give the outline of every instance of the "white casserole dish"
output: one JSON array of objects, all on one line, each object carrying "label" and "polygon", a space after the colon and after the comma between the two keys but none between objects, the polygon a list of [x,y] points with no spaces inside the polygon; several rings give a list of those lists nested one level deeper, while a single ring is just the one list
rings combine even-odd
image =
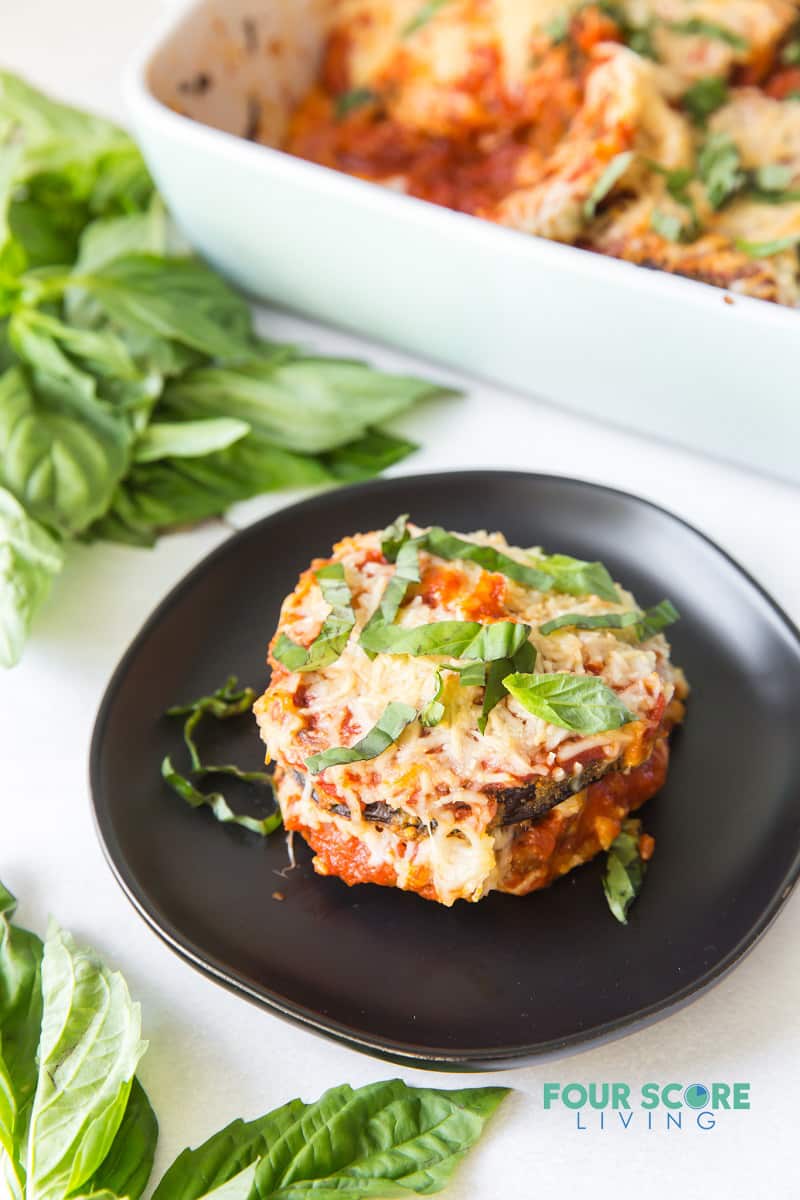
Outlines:
[{"label": "white casserole dish", "polygon": [[304,94],[315,73],[325,31],[326,0],[205,0],[180,6],[131,64],[124,88],[135,132],[166,201],[191,242],[215,265],[251,294],[632,429],[658,435],[800,483],[800,405],[795,375],[800,336],[800,313],[495,226],[289,156],[242,137],[258,110],[271,139],[279,141],[288,109]]}]

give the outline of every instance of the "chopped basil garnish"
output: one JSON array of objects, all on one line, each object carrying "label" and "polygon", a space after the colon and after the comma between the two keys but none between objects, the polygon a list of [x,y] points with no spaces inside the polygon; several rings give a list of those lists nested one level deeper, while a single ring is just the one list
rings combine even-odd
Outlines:
[{"label": "chopped basil garnish", "polygon": [[545,23],[543,27],[543,32],[550,40],[555,45],[562,43],[568,36],[570,25],[570,16],[569,12],[565,11],[557,14],[550,20]]},{"label": "chopped basil garnish", "polygon": [[696,17],[681,21],[671,21],[667,23],[669,29],[673,32],[690,36],[700,36],[725,42],[733,48],[741,50],[747,50],[748,46],[747,40],[734,31],[715,22]]},{"label": "chopped basil garnish", "polygon": [[380,624],[365,627],[361,634],[360,643],[367,652],[418,656],[439,655],[485,662],[513,656],[528,638],[530,627],[522,623],[503,621],[483,625],[477,622],[453,620],[432,623],[414,627]]},{"label": "chopped basil garnish", "polygon": [[548,723],[571,731],[589,734],[610,731],[637,719],[636,715],[627,709],[613,690],[597,677],[573,675],[566,673],[538,674],[518,673],[507,676],[503,682],[508,692],[533,714]]},{"label": "chopped basil garnish", "polygon": [[434,674],[435,688],[434,695],[422,708],[419,713],[419,722],[426,727],[433,727],[439,724],[444,715],[445,707],[441,699],[445,684],[443,673],[443,668],[438,668]]},{"label": "chopped basil garnish", "polygon": [[625,173],[634,158],[634,152],[630,150],[618,154],[611,159],[601,174],[584,205],[584,216],[586,220],[593,220],[598,207]]},{"label": "chopped basil garnish", "polygon": [[407,525],[409,514],[401,514],[381,533],[381,551],[388,562],[395,562],[400,549],[410,537]]},{"label": "chopped basil garnish", "polygon": [[378,98],[377,94],[371,89],[366,87],[357,87],[340,94],[335,101],[334,113],[337,120],[342,119],[350,113],[358,109],[375,102]]},{"label": "chopped basil garnish", "polygon": [[[255,691],[249,688],[238,689],[236,676],[230,676],[224,685],[211,694],[182,705],[171,706],[166,712],[166,716],[185,716],[183,735],[190,757],[192,777],[196,778],[208,775],[229,775],[245,782],[264,785],[272,791],[272,777],[265,772],[245,770],[232,763],[210,764],[202,762],[195,740],[195,731],[203,716],[210,715],[222,721],[249,712],[255,699]],[[193,807],[209,806],[218,821],[237,824],[265,837],[281,825],[281,812],[277,809],[264,819],[234,813],[221,793],[206,794],[197,789],[192,780],[175,769],[170,757],[166,755],[161,764],[161,775],[177,794]]]},{"label": "chopped basil garnish", "polygon": [[549,590],[553,585],[553,579],[550,571],[544,571],[535,566],[522,563],[491,546],[483,545],[462,539],[438,526],[434,526],[424,536],[424,548],[433,554],[447,560],[461,560],[475,562],[485,570],[499,573],[527,587],[537,590]]},{"label": "chopped basil garnish", "polygon": [[[530,641],[525,641],[511,658],[505,658],[487,664],[485,671],[485,689],[481,715],[478,720],[478,727],[481,734],[485,733],[489,715],[494,708],[508,693],[504,681],[510,674],[527,674],[535,671],[536,649]],[[460,681],[462,686],[467,686],[469,680],[463,672]]]},{"label": "chopped basil garnish", "polygon": [[709,76],[696,81],[684,94],[681,101],[682,106],[696,125],[703,125],[707,119],[711,115],[726,103],[728,99],[728,87],[724,79],[714,76]]},{"label": "chopped basil garnish", "polygon": [[800,232],[770,241],[753,242],[742,239],[736,241],[736,248],[753,258],[766,258],[796,247],[800,244]]},{"label": "chopped basil garnish", "polygon": [[608,850],[603,877],[603,888],[611,912],[620,923],[627,924],[627,915],[632,904],[640,892],[648,864],[642,859],[639,848],[639,841],[641,833],[641,820],[628,819],[623,822],[622,830]]},{"label": "chopped basil garnish", "polygon": [[594,595],[612,602],[619,602],[619,595],[608,571],[602,563],[579,560],[563,554],[555,554],[540,558],[536,564],[551,576],[552,581],[548,589],[576,596]]},{"label": "chopped basil garnish", "polygon": [[449,0],[427,0],[421,6],[417,13],[403,28],[401,32],[402,36],[406,37],[414,33],[426,25]]},{"label": "chopped basil garnish", "polygon": [[585,614],[573,613],[567,613],[553,619],[539,626],[539,632],[545,636],[564,628],[571,628],[583,630],[590,630],[599,628],[616,629],[623,629],[636,624],[640,619],[642,614],[636,611],[620,613]]},{"label": "chopped basil garnish", "polygon": [[345,579],[344,566],[340,563],[333,563],[319,569],[315,574],[325,600],[331,607],[331,611],[326,618],[318,635],[306,648],[282,633],[273,650],[273,656],[291,671],[303,671],[319,670],[331,664],[340,656],[348,641],[355,622],[351,595]]},{"label": "chopped basil garnish", "polygon": [[698,155],[698,169],[700,177],[705,185],[709,202],[716,211],[737,193],[741,191],[747,182],[747,176],[741,167],[741,159],[739,149],[731,137],[726,134],[717,133],[711,135],[706,141]]},{"label": "chopped basil garnish", "polygon": [[645,641],[654,636],[665,628],[679,620],[680,615],[677,609],[667,598],[645,610],[636,626],[636,634],[639,641]]},{"label": "chopped basil garnish", "polygon": [[670,601],[665,599],[643,612],[636,610],[619,613],[588,614],[568,613],[555,618],[541,625],[538,631],[544,635],[548,635],[560,629],[569,628],[588,630],[600,628],[623,629],[633,626],[638,641],[645,641],[679,619],[679,614]]},{"label": "chopped basil garnish", "polygon": [[[168,785],[193,808],[208,806],[218,822],[235,824],[266,837],[282,825],[281,811],[277,810],[265,818],[257,818],[243,814],[238,814],[233,811],[222,793],[203,793],[185,776],[180,774],[174,767],[168,755],[162,760],[161,773]],[[224,771],[231,773],[224,768],[207,768],[216,772]],[[243,773],[240,777],[249,778],[252,773]]]},{"label": "chopped basil garnish", "polygon": [[417,719],[417,710],[411,706],[400,702],[393,701],[389,703],[378,721],[367,734],[352,747],[334,747],[305,759],[306,765],[312,775],[316,775],[327,767],[372,759],[377,757],[396,742],[407,726]]},{"label": "chopped basil garnish", "polygon": [[661,209],[655,208],[652,212],[650,218],[650,224],[653,231],[666,240],[675,243],[684,243],[693,240],[697,233],[696,225],[693,220],[686,221],[676,214],[668,213]]},{"label": "chopped basil garnish", "polygon": [[781,62],[785,65],[796,65],[800,64],[800,40],[796,38],[786,43],[781,51],[780,56]]},{"label": "chopped basil garnish", "polygon": [[600,562],[588,562],[560,554],[545,556],[537,555],[534,563],[520,562],[492,546],[466,540],[436,525],[413,540],[407,530],[407,515],[398,517],[383,533],[381,543],[383,555],[390,561],[398,560],[405,545],[412,541],[418,548],[449,561],[458,560],[474,562],[485,570],[502,574],[525,587],[541,591],[556,590],[577,596],[596,595],[616,603],[620,598],[607,569]]}]

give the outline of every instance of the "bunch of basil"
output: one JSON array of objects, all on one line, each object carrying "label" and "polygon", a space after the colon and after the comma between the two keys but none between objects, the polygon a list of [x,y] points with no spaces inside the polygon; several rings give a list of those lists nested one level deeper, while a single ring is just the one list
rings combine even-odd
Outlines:
[{"label": "bunch of basil", "polygon": [[[158,1122],[136,1072],[147,1044],[140,1037],[140,1012],[120,974],[110,972],[91,951],[78,948],[71,937],[52,923],[45,942],[12,923],[16,901],[0,883],[0,1194],[12,1200],[114,1200],[118,1197],[139,1200],[149,1182],[158,1136]],[[236,1120],[197,1148],[180,1154],[154,1191],[154,1200],[308,1200],[359,1200],[430,1194],[441,1190],[508,1090],[494,1087],[450,1091],[410,1088],[397,1079],[354,1089],[346,1085],[332,1088],[313,1104],[296,1099],[251,1122]]]},{"label": "bunch of basil", "polygon": [[249,305],[212,270],[179,247],[136,144],[114,124],[51,101],[12,75],[0,73],[0,665],[17,662],[32,618],[61,565],[66,540],[103,538],[149,546],[164,529],[221,514],[231,503],[276,488],[367,478],[408,454],[415,446],[378,429],[379,424],[439,389],[424,380],[383,374],[360,362],[307,356],[291,346],[267,342],[254,334]]}]

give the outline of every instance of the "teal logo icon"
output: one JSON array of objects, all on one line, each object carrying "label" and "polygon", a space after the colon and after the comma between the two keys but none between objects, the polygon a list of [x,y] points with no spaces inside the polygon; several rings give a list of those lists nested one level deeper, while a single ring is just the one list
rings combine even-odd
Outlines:
[{"label": "teal logo icon", "polygon": [[711,1099],[709,1089],[704,1085],[696,1083],[687,1087],[684,1092],[684,1100],[687,1106],[693,1109],[699,1110],[705,1108]]}]

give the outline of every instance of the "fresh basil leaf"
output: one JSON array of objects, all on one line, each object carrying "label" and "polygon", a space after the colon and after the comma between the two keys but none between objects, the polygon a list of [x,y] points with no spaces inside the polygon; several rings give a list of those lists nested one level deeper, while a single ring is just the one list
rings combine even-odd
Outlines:
[{"label": "fresh basil leaf", "polygon": [[623,151],[610,160],[598,179],[584,205],[584,217],[588,222],[595,217],[598,207],[629,168],[634,158],[634,151]]},{"label": "fresh basil leaf", "polygon": [[538,567],[544,570],[552,579],[549,589],[575,596],[594,595],[612,602],[619,602],[619,594],[607,569],[602,563],[579,560],[563,554],[556,554],[538,558],[537,563]]},{"label": "fresh basil leaf", "polygon": [[71,936],[52,925],[46,940],[41,969],[43,1007],[38,1059],[38,1079],[30,1116],[26,1169],[28,1193],[42,1200],[59,1200],[78,1191],[93,1176],[109,1152],[125,1113],[135,1069],[146,1047],[140,1038],[140,1007],[132,1003],[122,975],[108,971],[90,951],[77,948]]},{"label": "fresh basil leaf", "polygon": [[636,626],[636,634],[639,641],[644,641],[654,636],[665,628],[679,620],[680,616],[679,612],[667,598],[645,610]]},{"label": "fresh basil leaf", "polygon": [[233,503],[274,489],[316,486],[331,482],[329,474],[317,460],[278,449],[252,433],[224,450],[196,459],[173,459],[144,464],[134,464],[114,493],[107,513],[89,529],[87,537],[143,546],[153,545],[159,534],[173,527],[194,523],[220,515]]},{"label": "fresh basil leaf", "polygon": [[321,461],[335,479],[344,482],[357,482],[370,479],[419,450],[418,443],[377,430],[371,430],[364,435],[323,455]]},{"label": "fresh basil leaf", "polygon": [[334,104],[334,115],[336,120],[341,120],[349,114],[366,106],[376,103],[379,99],[378,95],[373,89],[366,87],[356,87],[338,95]]},{"label": "fresh basil leaf", "polygon": [[167,458],[196,458],[224,449],[248,434],[251,430],[246,423],[234,418],[219,417],[193,421],[171,422],[151,421],[134,446],[134,462],[145,463]]},{"label": "fresh basil leaf", "polygon": [[429,23],[430,21],[449,0],[426,0],[421,5],[414,17],[409,20],[401,30],[401,36],[406,37],[410,36]]},{"label": "fresh basil leaf", "polygon": [[352,747],[334,747],[305,759],[307,767],[313,776],[328,767],[354,762],[369,760],[379,756],[391,745],[396,742],[408,725],[417,718],[416,709],[404,703],[392,701],[388,704],[377,723]]},{"label": "fresh basil leaf", "polygon": [[49,593],[53,578],[62,568],[63,552],[59,543],[39,524],[30,517],[12,494],[0,486],[0,666],[11,667],[19,661],[33,618]]},{"label": "fresh basil leaf", "polygon": [[736,248],[753,258],[764,258],[773,256],[797,247],[800,242],[800,232],[770,241],[755,242],[742,239],[736,241]]},{"label": "fresh basil leaf", "polygon": [[40,970],[43,951],[42,942],[37,936],[12,925],[17,901],[0,882],[0,1179],[6,1178],[12,1197],[22,1197],[24,1189],[23,1151],[26,1131],[37,1080],[36,1054],[40,1032],[42,1005]]},{"label": "fresh basil leaf", "polygon": [[430,553],[447,560],[459,560],[475,562],[485,570],[502,574],[520,584],[535,590],[548,590],[553,584],[551,573],[536,566],[520,562],[491,546],[483,545],[463,539],[435,525],[424,536],[424,546]]},{"label": "fresh basil leaf", "polygon": [[530,631],[529,626],[521,623],[502,621],[486,625],[475,622],[454,620],[437,622],[414,627],[380,624],[365,626],[359,641],[364,649],[372,653],[404,654],[414,656],[440,655],[463,659],[477,659],[485,662],[512,656],[527,639]]},{"label": "fresh basil leaf", "polygon": [[109,1151],[95,1174],[85,1185],[85,1194],[95,1200],[103,1191],[113,1198],[125,1197],[129,1200],[140,1200],[151,1174],[158,1137],[158,1122],[147,1095],[138,1079],[134,1078],[125,1112]]},{"label": "fresh basil leaf", "polygon": [[351,594],[346,581],[344,568],[341,563],[332,563],[314,573],[320,586],[325,602],[331,606],[331,611],[325,619],[319,633],[307,648],[297,643],[284,634],[281,634],[272,652],[275,659],[292,671],[304,671],[321,670],[338,659],[348,642],[355,623]]},{"label": "fresh basil leaf", "polygon": [[[219,792],[203,793],[185,776],[179,773],[174,767],[169,756],[163,759],[161,769],[162,778],[192,808],[209,807],[218,822],[234,824],[265,837],[281,826],[282,818],[279,809],[264,818],[259,818],[234,812],[223,795]],[[222,768],[201,768],[202,773],[220,772],[229,773]]]},{"label": "fresh basil leaf", "polygon": [[[395,562],[401,548],[411,537],[407,524],[410,514],[401,514],[387,527],[383,531],[380,538],[381,551],[387,562]],[[419,581],[419,573],[417,569],[416,581]]]},{"label": "fresh basil leaf", "polygon": [[[120,325],[129,326],[144,333],[174,340],[216,358],[239,358],[250,353],[252,349],[250,309],[245,300],[202,262],[189,258],[170,258],[152,254],[130,254],[95,267],[89,272],[74,276],[70,282],[71,288],[85,291]],[[238,416],[231,406],[230,416]]]},{"label": "fresh basil leaf", "polygon": [[736,49],[743,51],[749,49],[747,40],[730,28],[712,21],[697,17],[667,22],[667,27],[673,32],[689,36],[696,36],[708,38],[724,42]]},{"label": "fresh basil leaf", "polygon": [[314,454],[328,452],[362,437],[370,428],[406,410],[414,404],[442,390],[421,379],[379,373],[365,364],[320,358],[299,358],[284,362],[274,356],[264,361],[251,361],[236,367],[201,367],[189,372],[168,387],[164,397],[172,410],[185,417],[225,415],[243,420],[274,446],[297,453]]},{"label": "fresh basil leaf", "polygon": [[681,105],[696,125],[704,125],[708,117],[727,102],[729,94],[726,81],[722,78],[714,76],[698,79],[683,95],[681,99]]},{"label": "fresh basil leaf", "polygon": [[128,466],[133,436],[130,423],[124,414],[116,414],[92,394],[93,385],[90,376],[87,388],[82,386],[79,373],[66,359],[50,339],[42,338],[42,362],[47,362],[38,375],[39,386],[34,393],[21,369],[11,368],[0,379],[0,484],[16,495],[33,518],[65,535],[75,535],[108,508],[114,490]]},{"label": "fresh basil leaf", "polygon": [[608,850],[603,877],[603,888],[610,910],[620,923],[627,924],[628,911],[641,889],[648,864],[640,857],[639,842],[642,822],[637,819],[628,819],[623,822],[622,830]]},{"label": "fresh basil leaf", "polygon": [[741,166],[741,159],[739,149],[731,137],[726,134],[714,133],[706,140],[698,155],[698,169],[700,177],[705,185],[709,202],[714,210],[718,209],[744,187],[747,181],[747,177]]},{"label": "fresh basil leaf", "polygon": [[332,1088],[311,1105],[295,1100],[249,1124],[236,1120],[196,1149],[184,1151],[166,1173],[152,1200],[199,1200],[231,1183],[235,1189],[229,1200],[297,1200],[312,1196],[324,1200],[361,1200],[436,1193],[448,1182],[456,1166],[480,1137],[488,1121],[509,1089],[492,1087],[452,1091],[412,1088],[397,1079],[353,1089],[347,1085]]},{"label": "fresh basil leaf", "polygon": [[539,626],[539,632],[545,636],[564,628],[571,628],[589,630],[598,628],[623,629],[637,624],[643,616],[639,611],[635,610],[622,613],[609,613],[593,614],[567,613],[553,619]]},{"label": "fresh basil leaf", "polygon": [[[70,325],[41,311],[26,309],[16,314],[12,322],[12,336],[18,353],[28,364],[34,373],[47,369],[48,356],[52,353],[44,339],[51,339],[63,351],[82,362],[94,374],[128,382],[140,380],[140,373],[129,352],[125,342],[110,329],[94,330]],[[79,381],[78,386],[94,396],[97,386],[89,386]],[[58,370],[49,373],[60,374],[68,369],[60,361]],[[31,334],[36,335],[36,341],[31,341]]]},{"label": "fresh basil leaf", "polygon": [[443,674],[443,668],[438,668],[434,675],[434,693],[430,700],[422,707],[419,713],[419,722],[426,727],[434,727],[440,723],[445,713],[445,706],[441,699],[445,685]]},{"label": "fresh basil leaf", "polygon": [[619,699],[615,692],[595,676],[581,676],[565,673],[540,674],[516,673],[505,678],[503,682],[507,690],[527,710],[548,723],[571,731],[590,734],[613,730],[637,718]]}]

